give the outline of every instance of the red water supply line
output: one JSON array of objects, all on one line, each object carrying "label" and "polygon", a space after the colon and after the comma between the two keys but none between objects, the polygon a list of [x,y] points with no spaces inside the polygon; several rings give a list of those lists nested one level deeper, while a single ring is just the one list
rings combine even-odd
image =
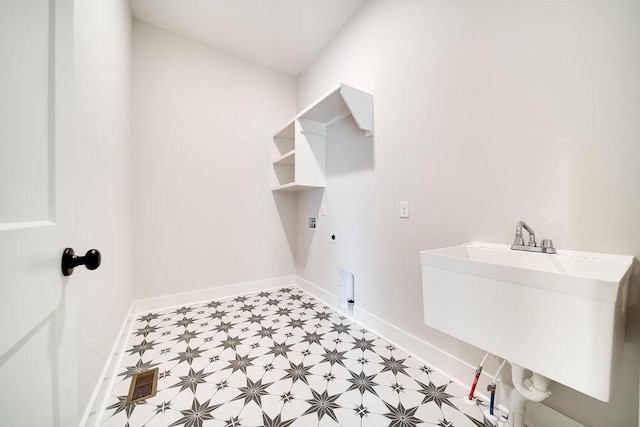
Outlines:
[{"label": "red water supply line", "polygon": [[476,387],[483,369],[483,365],[488,357],[490,353],[486,353],[479,366],[477,367],[475,375],[469,394],[468,398],[469,400],[473,400],[474,395]]},{"label": "red water supply line", "polygon": [[480,365],[476,370],[475,376],[470,390],[468,398],[469,400],[473,400],[474,394],[480,375],[482,371],[482,367]]}]

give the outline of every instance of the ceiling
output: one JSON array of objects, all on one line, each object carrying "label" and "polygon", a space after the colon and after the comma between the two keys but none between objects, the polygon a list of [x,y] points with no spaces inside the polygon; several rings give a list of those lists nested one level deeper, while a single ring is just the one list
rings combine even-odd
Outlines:
[{"label": "ceiling", "polygon": [[354,14],[366,0],[131,0],[132,12],[135,18],[176,33],[218,49],[250,60],[295,77],[303,70]]}]

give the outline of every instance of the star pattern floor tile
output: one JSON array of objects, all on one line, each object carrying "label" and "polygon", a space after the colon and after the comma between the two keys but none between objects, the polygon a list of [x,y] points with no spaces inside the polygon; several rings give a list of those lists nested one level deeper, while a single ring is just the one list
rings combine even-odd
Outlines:
[{"label": "star pattern floor tile", "polygon": [[[101,422],[103,427],[124,426],[244,427],[333,426],[377,426],[408,427],[420,425],[446,427],[474,427],[491,425],[482,416],[484,408],[481,402],[471,405],[464,402],[466,391],[430,368],[296,287],[289,287],[144,314],[137,318]],[[158,393],[154,397],[127,406],[126,399],[132,377],[135,373],[159,367]]]}]

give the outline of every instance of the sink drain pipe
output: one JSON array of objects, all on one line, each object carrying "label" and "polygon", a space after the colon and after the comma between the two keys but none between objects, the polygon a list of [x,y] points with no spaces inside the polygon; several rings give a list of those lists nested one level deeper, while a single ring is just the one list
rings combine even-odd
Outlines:
[{"label": "sink drain pipe", "polygon": [[526,404],[530,401],[537,402],[542,402],[551,394],[548,389],[551,380],[533,371],[531,378],[525,378],[524,368],[514,363],[510,362],[512,369],[512,381],[515,388],[512,391],[509,396],[509,408],[508,427],[525,427],[524,421]]}]

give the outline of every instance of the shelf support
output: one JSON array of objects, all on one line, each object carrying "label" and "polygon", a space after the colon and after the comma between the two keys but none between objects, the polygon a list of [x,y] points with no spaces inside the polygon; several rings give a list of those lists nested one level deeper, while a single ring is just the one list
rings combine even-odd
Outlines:
[{"label": "shelf support", "polygon": [[373,135],[373,97],[372,95],[350,86],[341,83],[340,88],[340,93],[344,101],[352,115],[356,123],[360,129],[364,130],[367,137]]}]

